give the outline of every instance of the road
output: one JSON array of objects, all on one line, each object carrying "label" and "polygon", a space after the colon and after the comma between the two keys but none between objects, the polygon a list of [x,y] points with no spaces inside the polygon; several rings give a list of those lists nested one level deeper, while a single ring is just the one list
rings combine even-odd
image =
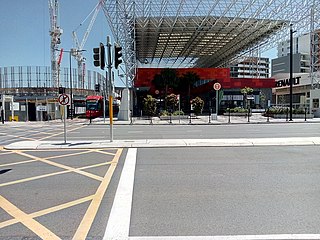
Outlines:
[{"label": "road", "polygon": [[[320,137],[320,123],[283,123],[279,124],[243,124],[221,125],[114,125],[114,140],[147,139],[210,139],[233,138],[257,138],[311,137]],[[6,145],[13,142],[24,140],[52,140],[63,141],[64,137],[62,124],[43,124],[39,125],[20,125],[13,127],[7,125],[1,126],[0,141],[0,145]],[[110,139],[110,130],[108,125],[69,124],[67,130],[67,139],[72,140],[86,141],[95,140],[106,140]]]},{"label": "road", "polygon": [[[126,148],[102,149],[96,148],[82,149],[20,150],[0,150],[0,157],[0,230],[0,239],[17,239],[41,237],[45,239],[126,239],[139,240],[161,239],[166,240],[229,239],[320,239],[320,204],[318,200],[320,196],[320,175],[319,146],[280,146],[271,145],[248,147],[198,147]],[[166,126],[160,125],[146,126],[115,125],[115,139],[165,139],[250,138],[319,137],[319,123],[289,123],[287,124],[257,124]],[[40,141],[63,140],[62,124],[1,126],[0,142],[2,146],[22,140]],[[68,139],[89,142],[95,140],[108,139],[109,127],[102,125],[87,125],[73,123],[68,126]]]}]

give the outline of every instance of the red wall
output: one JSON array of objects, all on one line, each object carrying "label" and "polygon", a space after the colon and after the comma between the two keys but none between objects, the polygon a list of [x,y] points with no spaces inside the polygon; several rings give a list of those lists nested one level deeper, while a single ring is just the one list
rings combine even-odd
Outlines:
[{"label": "red wall", "polygon": [[[197,73],[201,79],[206,80],[212,80],[214,81],[199,87],[198,92],[199,90],[206,91],[211,90],[214,82],[219,82],[224,89],[249,87],[254,88],[271,88],[275,87],[275,79],[271,78],[266,79],[250,78],[230,78],[230,68],[180,68],[175,70],[177,70],[178,76],[180,76],[187,72],[191,71]],[[160,68],[138,68],[134,84],[135,87],[152,87],[152,81],[155,75],[160,73],[162,69]]]}]

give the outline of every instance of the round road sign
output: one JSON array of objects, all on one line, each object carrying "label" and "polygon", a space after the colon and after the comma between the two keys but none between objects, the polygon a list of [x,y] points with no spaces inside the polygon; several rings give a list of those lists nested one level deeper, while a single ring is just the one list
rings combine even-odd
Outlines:
[{"label": "round road sign", "polygon": [[69,105],[70,103],[70,96],[67,94],[61,94],[60,96],[59,94],[58,101],[60,105]]},{"label": "round road sign", "polygon": [[215,88],[213,89],[217,91],[221,89],[221,84],[217,82],[218,83],[214,83],[213,88]]}]

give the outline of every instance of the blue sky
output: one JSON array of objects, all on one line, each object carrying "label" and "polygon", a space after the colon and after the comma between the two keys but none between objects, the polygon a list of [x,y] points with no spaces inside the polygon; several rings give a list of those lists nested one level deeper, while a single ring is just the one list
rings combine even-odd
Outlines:
[{"label": "blue sky", "polygon": [[[0,28],[1,35],[0,42],[0,66],[50,66],[50,35],[49,37],[50,24],[48,2],[47,0],[30,0],[26,1],[20,0],[1,0],[0,17],[1,15]],[[72,31],[78,28],[77,33],[80,43],[90,21],[91,16],[81,27],[77,28],[97,4],[99,0],[59,0],[60,6],[59,22],[60,26],[63,30],[60,47],[69,50],[74,47],[72,37]],[[86,43],[84,47],[87,51],[83,55],[87,58],[87,69],[101,71],[93,66],[92,59],[92,48],[98,47],[100,41],[106,43],[106,35],[112,35],[105,17],[102,11],[100,11]],[[69,66],[68,56],[66,53],[63,59],[61,65],[65,67]],[[262,55],[274,58],[276,53],[273,49],[271,52]],[[72,60],[73,67],[76,67],[76,61]]]},{"label": "blue sky", "polygon": [[[26,1],[20,0],[1,0],[0,17],[1,15],[0,28],[1,35],[0,42],[0,66],[50,66],[50,38],[49,34],[50,26],[48,0],[30,0]],[[60,11],[59,22],[60,26],[63,30],[60,47],[69,50],[74,47],[72,37],[72,31],[76,29],[98,3],[98,0],[60,0]],[[99,71],[99,68],[93,67],[92,58],[92,48],[98,47],[100,42],[106,42],[106,36],[111,34],[110,30],[105,17],[101,9],[98,15],[92,30],[84,47],[87,51],[83,54],[86,58],[87,69]],[[80,43],[91,19],[91,16],[82,26],[78,28],[77,33]],[[61,65],[67,67],[69,66],[69,59],[66,53],[63,59]],[[72,62],[73,67],[76,67],[76,62],[74,59]]]}]

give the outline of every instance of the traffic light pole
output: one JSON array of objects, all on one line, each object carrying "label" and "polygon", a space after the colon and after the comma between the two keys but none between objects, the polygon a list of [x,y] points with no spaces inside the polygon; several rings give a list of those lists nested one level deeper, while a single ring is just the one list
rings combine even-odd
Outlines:
[{"label": "traffic light pole", "polygon": [[111,47],[110,38],[111,37],[107,36],[107,47],[108,61],[107,65],[108,71],[108,78],[106,78],[106,83],[109,81],[109,84],[106,84],[108,86],[109,98],[109,110],[110,128],[110,142],[113,142],[113,102],[112,83],[112,70],[111,51]]}]

